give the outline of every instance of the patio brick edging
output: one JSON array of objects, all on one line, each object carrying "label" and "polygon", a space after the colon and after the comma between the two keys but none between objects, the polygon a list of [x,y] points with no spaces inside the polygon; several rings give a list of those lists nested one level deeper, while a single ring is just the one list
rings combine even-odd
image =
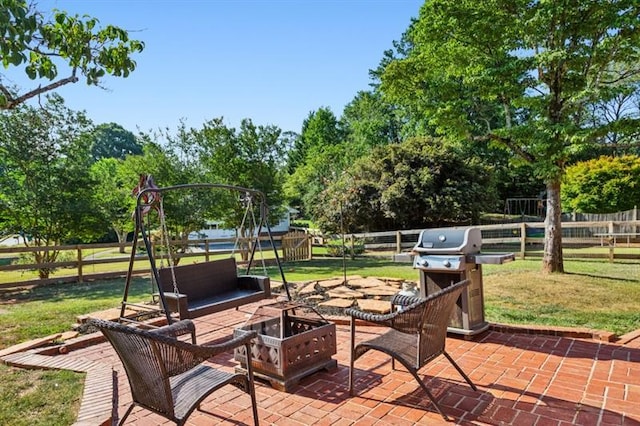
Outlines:
[{"label": "patio brick edging", "polygon": [[[489,330],[506,333],[511,333],[534,334],[574,338],[587,338],[605,342],[615,342],[619,340],[615,333],[606,331],[582,328],[561,327],[555,326],[517,325],[494,323],[489,323]],[[350,321],[350,317],[340,316],[325,316],[326,319],[340,325],[349,325]],[[636,338],[640,337],[640,330],[624,336],[620,339],[619,343],[623,344]],[[360,319],[357,324],[361,324]]]},{"label": "patio brick edging", "polygon": [[117,416],[115,412],[117,396],[117,374],[110,365],[103,364],[98,362],[62,356],[48,356],[35,353],[31,351],[20,352],[4,356],[0,359],[5,364],[21,368],[56,369],[62,369],[86,373],[82,398],[77,418],[73,426],[112,426]]}]

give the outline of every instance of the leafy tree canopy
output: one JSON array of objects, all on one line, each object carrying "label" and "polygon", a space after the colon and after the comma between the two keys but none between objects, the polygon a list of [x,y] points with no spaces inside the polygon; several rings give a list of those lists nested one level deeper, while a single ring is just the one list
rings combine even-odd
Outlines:
[{"label": "leafy tree canopy", "polygon": [[[23,0],[0,0],[0,61],[5,70],[11,67],[22,67],[31,80],[44,79],[50,82],[20,94],[0,75],[0,109],[11,109],[31,98],[55,89],[63,85],[77,82],[81,74],[88,85],[98,85],[106,74],[125,78],[135,69],[136,63],[130,56],[143,50],[144,46],[143,42],[130,39],[127,31],[111,24],[100,28],[98,19],[87,16],[70,15],[64,11],[54,10],[50,19],[43,12],[36,10],[36,5]],[[69,68],[61,77],[61,67]]]},{"label": "leafy tree canopy", "polygon": [[139,155],[143,153],[141,144],[133,133],[125,129],[117,123],[105,123],[97,126],[91,134],[92,144],[91,148],[93,159],[97,161],[104,158],[124,159],[128,155]]},{"label": "leafy tree canopy", "polygon": [[295,141],[291,149],[288,154],[288,169],[289,173],[293,173],[296,168],[306,162],[310,151],[321,152],[324,148],[341,143],[343,140],[344,135],[339,125],[338,120],[333,112],[326,106],[315,111],[311,111],[308,116],[303,122],[301,134]]}]

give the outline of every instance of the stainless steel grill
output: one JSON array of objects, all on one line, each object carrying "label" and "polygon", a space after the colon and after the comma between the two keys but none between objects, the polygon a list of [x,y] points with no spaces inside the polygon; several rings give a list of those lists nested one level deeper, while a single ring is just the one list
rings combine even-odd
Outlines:
[{"label": "stainless steel grill", "polygon": [[466,335],[474,335],[486,330],[489,326],[484,317],[484,304],[482,274],[482,264],[501,264],[515,259],[514,253],[488,254],[481,253],[482,239],[480,229],[471,227],[465,228],[435,228],[422,230],[417,243],[413,249],[413,266],[420,271],[420,288],[421,296],[425,297],[462,280],[469,279],[470,283],[459,299],[451,319],[449,327],[449,332]]}]

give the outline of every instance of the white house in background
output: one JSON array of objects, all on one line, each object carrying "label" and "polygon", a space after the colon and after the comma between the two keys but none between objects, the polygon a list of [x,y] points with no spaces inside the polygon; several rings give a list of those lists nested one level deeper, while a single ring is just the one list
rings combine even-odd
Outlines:
[{"label": "white house in background", "polygon": [[[237,229],[222,228],[222,222],[218,221],[208,221],[206,227],[198,231],[193,232],[189,234],[189,239],[195,240],[200,239],[219,239],[236,238],[237,234]],[[270,226],[271,234],[283,234],[289,231],[291,220],[291,215],[298,213],[298,210],[287,207],[283,215],[278,224]],[[261,232],[266,233],[267,229],[264,225]]]},{"label": "white house in background", "polygon": [[1,236],[0,237],[0,246],[6,247],[10,247],[20,245],[24,245],[25,243],[24,237],[21,236],[17,234],[13,234],[15,235]]}]

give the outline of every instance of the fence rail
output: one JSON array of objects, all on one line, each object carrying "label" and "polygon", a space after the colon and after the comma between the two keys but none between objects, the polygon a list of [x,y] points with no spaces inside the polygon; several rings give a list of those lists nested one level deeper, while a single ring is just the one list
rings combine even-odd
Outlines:
[{"label": "fence rail", "polygon": [[[18,247],[0,248],[0,290],[12,288],[61,282],[82,282],[88,280],[111,278],[124,276],[127,272],[131,255],[129,250],[132,244],[102,243],[97,244],[38,247]],[[610,259],[640,259],[640,220],[618,221],[562,222],[563,248],[602,246],[608,248],[600,253],[565,253],[564,258],[578,257]],[[506,249],[518,253],[520,259],[542,256],[540,248],[544,241],[544,224],[538,222],[480,225],[484,250]],[[416,243],[421,229],[368,233],[345,234],[347,249],[363,242],[367,254],[386,252],[399,253],[409,251]],[[288,254],[283,253],[281,258],[286,261],[311,259],[331,236],[317,235],[307,232],[303,235],[272,237]],[[213,257],[230,254],[238,249],[229,249],[235,239],[215,240],[205,239],[187,241],[192,250],[184,253],[172,254],[172,258],[181,260],[208,260]],[[60,261],[48,263],[12,263],[16,256],[47,250],[56,250],[67,253]],[[139,275],[149,273],[148,257],[142,249],[135,257],[133,274]],[[40,268],[58,269],[53,278],[39,279],[34,271]],[[168,254],[157,255],[158,263],[167,262]],[[263,259],[273,249],[262,245]],[[616,238],[616,234],[624,234],[625,238]],[[619,250],[627,246],[634,247],[629,250]],[[99,270],[101,265],[108,265],[104,270]],[[18,277],[15,271],[22,271]],[[343,236],[332,236],[339,239]]]}]

